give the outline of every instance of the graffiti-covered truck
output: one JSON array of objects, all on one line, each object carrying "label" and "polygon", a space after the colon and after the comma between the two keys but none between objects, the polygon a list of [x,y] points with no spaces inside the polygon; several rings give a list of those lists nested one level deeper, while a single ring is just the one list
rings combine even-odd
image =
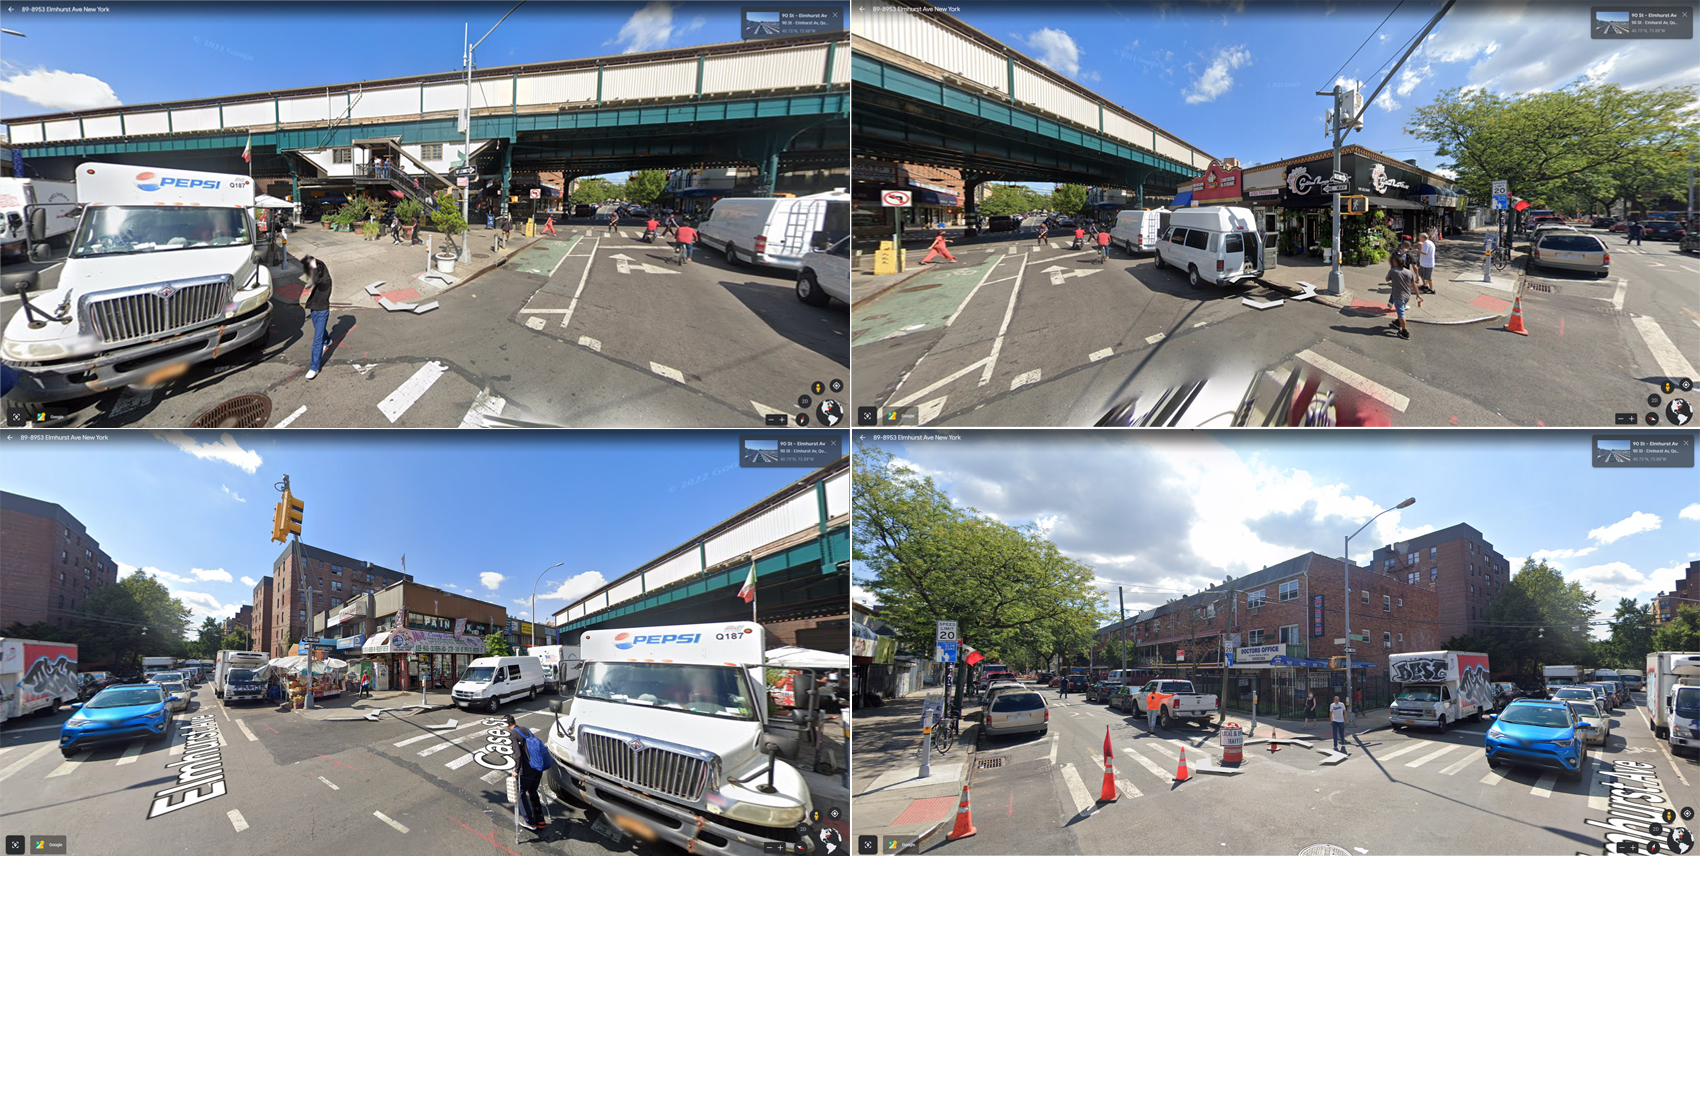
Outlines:
[{"label": "graffiti-covered truck", "polygon": [[1673,753],[1700,753],[1700,653],[1658,652],[1647,655],[1644,677],[1647,709],[1655,738],[1669,739]]},{"label": "graffiti-covered truck", "polygon": [[0,359],[18,378],[7,400],[28,410],[123,387],[153,388],[177,377],[196,364],[226,356],[265,337],[271,317],[272,285],[269,271],[256,259],[252,177],[113,164],[83,163],[74,172],[82,215],[54,289],[35,295],[20,293],[20,308],[9,321],[0,340]]},{"label": "graffiti-covered truck", "polygon": [[1394,654],[1389,659],[1389,679],[1396,694],[1390,706],[1390,726],[1395,729],[1406,727],[1434,727],[1443,731],[1451,724],[1469,719],[1479,719],[1493,709],[1494,690],[1486,654],[1460,651],[1443,650]]},{"label": "graffiti-covered truck", "polygon": [[797,829],[808,822],[813,803],[803,773],[777,758],[779,743],[767,735],[772,717],[765,685],[766,633],[754,621],[584,631],[579,643],[584,663],[569,713],[554,723],[547,742],[557,783],[601,812],[619,831],[650,841],[665,841],[694,854],[741,855],[795,853],[813,846]]},{"label": "graffiti-covered truck", "polygon": [[51,713],[64,704],[76,704],[80,685],[77,665],[79,648],[74,644],[38,641],[18,638],[0,638],[0,722],[44,711]]}]

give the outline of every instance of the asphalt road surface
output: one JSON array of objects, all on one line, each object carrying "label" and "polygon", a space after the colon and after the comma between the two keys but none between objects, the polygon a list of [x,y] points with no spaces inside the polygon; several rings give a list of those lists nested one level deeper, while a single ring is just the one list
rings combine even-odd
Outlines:
[{"label": "asphalt road surface", "polygon": [[[1522,302],[1528,337],[1511,334],[1500,324],[1414,325],[1411,340],[1388,336],[1386,319],[1300,301],[1264,311],[1247,307],[1241,297],[1271,297],[1254,286],[1237,292],[1190,288],[1181,274],[1115,248],[1102,266],[1055,240],[1040,250],[1030,237],[955,246],[960,263],[931,270],[853,309],[851,335],[856,367],[851,405],[916,408],[920,423],[942,426],[1089,426],[1126,401],[1150,409],[1165,395],[1204,383],[1185,422],[1224,424],[1257,370],[1321,372],[1366,411],[1370,422],[1406,426],[1612,426],[1617,413],[1647,414],[1649,397],[1666,377],[1693,377],[1700,362],[1700,318],[1694,296],[1700,260],[1660,241],[1637,249],[1614,241],[1611,278],[1538,270]],[[1348,268],[1346,285],[1367,299],[1380,272]]]},{"label": "asphalt road surface", "polygon": [[[1533,767],[1489,768],[1481,750],[1487,722],[1470,722],[1440,734],[1431,730],[1394,733],[1385,727],[1356,730],[1345,762],[1322,764],[1329,754],[1289,745],[1272,754],[1262,745],[1248,746],[1236,775],[1197,774],[1183,783],[1174,779],[1183,750],[1191,769],[1221,758],[1215,736],[1194,747],[1205,731],[1184,727],[1148,734],[1143,722],[1073,696],[1065,704],[1047,690],[1052,710],[1048,735],[980,739],[973,772],[972,801],[977,836],[932,847],[926,854],[1459,855],[1599,854],[1612,831],[1611,784],[1631,774],[1639,790],[1658,784],[1672,809],[1700,808],[1700,768],[1693,759],[1672,757],[1667,742],[1656,740],[1635,705],[1616,711],[1606,745],[1591,747],[1580,779]],[[1099,805],[1104,772],[1103,743],[1109,729],[1118,799]],[[1325,725],[1311,732],[1325,751],[1331,739]],[[1673,823],[1694,830],[1695,821]]]},{"label": "asphalt road surface", "polygon": [[[333,346],[320,375],[309,382],[310,326],[293,282],[281,285],[265,345],[215,365],[201,365],[152,392],[118,391],[66,409],[68,426],[186,427],[225,400],[257,393],[271,402],[267,427],[445,427],[523,424],[587,427],[761,427],[770,412],[794,417],[812,384],[848,381],[848,317],[843,307],[818,308],[798,301],[789,272],[728,267],[720,256],[699,250],[695,264],[677,267],[670,244],[641,245],[631,229],[613,236],[578,225],[537,243],[510,262],[438,295],[439,309],[421,315],[333,307],[328,330]],[[59,266],[50,263],[41,276],[44,291],[55,287]],[[19,306],[11,294],[0,311],[8,319]],[[361,291],[338,286],[338,300]]]},{"label": "asphalt road surface", "polygon": [[[7,835],[64,835],[71,855],[555,855],[682,854],[671,845],[645,843],[619,834],[580,804],[566,800],[546,777],[540,789],[552,825],[540,835],[517,829],[505,789],[509,772],[501,752],[487,753],[490,732],[501,728],[504,713],[546,737],[553,698],[514,702],[494,715],[445,710],[367,721],[325,721],[324,717],[357,715],[348,696],[313,712],[293,712],[265,704],[224,704],[202,683],[189,710],[175,719],[169,741],[116,743],[64,759],[57,746],[58,730],[70,711],[8,723],[0,734],[0,813]],[[164,796],[182,805],[159,813],[155,800],[179,782],[187,737],[216,741],[226,790],[195,802],[181,792]],[[817,810],[834,805],[817,797]]]}]

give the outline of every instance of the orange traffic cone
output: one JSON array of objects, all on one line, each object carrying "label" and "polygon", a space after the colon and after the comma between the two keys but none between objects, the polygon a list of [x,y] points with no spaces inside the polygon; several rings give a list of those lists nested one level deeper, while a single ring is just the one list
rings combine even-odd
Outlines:
[{"label": "orange traffic cone", "polygon": [[1101,792],[1098,801],[1103,803],[1116,801],[1118,797],[1114,781],[1114,773],[1112,760],[1109,728],[1107,726],[1104,747],[1104,760],[1105,772]]},{"label": "orange traffic cone", "polygon": [[1280,751],[1281,747],[1275,738],[1278,737],[1280,731],[1277,729],[1272,730],[1272,736],[1267,746],[1267,751],[1271,753]]},{"label": "orange traffic cone", "polygon": [[1176,783],[1190,779],[1190,772],[1187,766],[1185,755],[1185,749],[1183,745],[1181,752],[1179,764],[1175,778]]},{"label": "orange traffic cone", "polygon": [[1509,322],[1505,327],[1505,331],[1526,336],[1529,335],[1522,318],[1519,293],[1514,300],[1514,307]]},{"label": "orange traffic cone", "polygon": [[969,783],[965,781],[956,818],[951,831],[947,836],[947,840],[958,840],[976,835],[977,831],[972,823]]}]

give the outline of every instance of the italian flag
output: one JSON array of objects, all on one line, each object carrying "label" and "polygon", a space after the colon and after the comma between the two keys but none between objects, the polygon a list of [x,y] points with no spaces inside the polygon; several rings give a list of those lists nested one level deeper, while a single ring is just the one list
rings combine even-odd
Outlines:
[{"label": "italian flag", "polygon": [[748,603],[753,602],[756,595],[756,571],[752,560],[746,579],[737,594],[742,601]]},{"label": "italian flag", "polygon": [[244,161],[251,164],[251,134],[247,140],[245,147],[241,155]]}]

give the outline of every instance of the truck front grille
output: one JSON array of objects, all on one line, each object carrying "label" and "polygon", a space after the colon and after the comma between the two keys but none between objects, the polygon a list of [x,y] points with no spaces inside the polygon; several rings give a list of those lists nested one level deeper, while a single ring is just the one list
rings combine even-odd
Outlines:
[{"label": "truck front grille", "polygon": [[85,300],[84,304],[89,328],[105,342],[120,342],[159,337],[219,319],[230,298],[228,277],[186,284],[166,284],[170,293],[161,294],[162,287]]},{"label": "truck front grille", "polygon": [[[639,738],[618,737],[589,731],[581,731],[589,764],[596,771],[630,784],[693,803],[701,799],[710,769],[706,761],[646,742]],[[634,748],[634,742],[644,747]]]}]

